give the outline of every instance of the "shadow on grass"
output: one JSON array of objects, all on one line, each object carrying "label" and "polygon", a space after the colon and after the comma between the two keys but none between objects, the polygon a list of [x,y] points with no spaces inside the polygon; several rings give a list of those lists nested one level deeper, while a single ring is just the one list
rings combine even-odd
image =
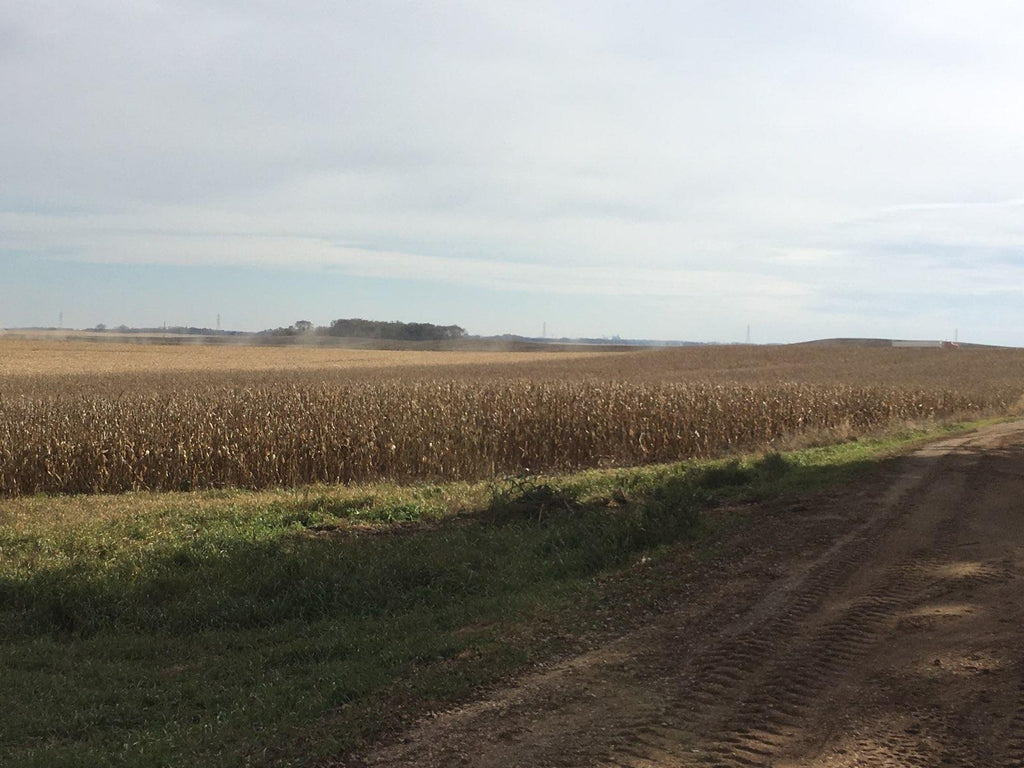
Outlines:
[{"label": "shadow on grass", "polygon": [[[534,512],[523,514],[521,501],[498,501],[480,517],[502,522],[498,525],[453,518],[431,528],[390,536],[356,537],[298,531],[294,514],[281,517],[281,535],[267,540],[201,538],[156,550],[140,562],[110,567],[85,562],[41,571],[22,579],[0,579],[0,609],[5,615],[6,634],[60,633],[84,637],[107,628],[185,633],[208,629],[251,629],[292,621],[310,621],[341,616],[360,618],[447,607],[453,602],[470,599],[496,600],[551,582],[587,576],[625,561],[632,553],[685,537],[697,527],[699,508],[689,489],[669,484],[644,503],[622,508],[574,503],[539,514],[544,505],[530,499]],[[314,531],[322,525],[321,513],[309,519]]]},{"label": "shadow on grass", "polygon": [[379,520],[400,519],[394,510],[374,511],[372,498],[360,498],[333,506],[319,498],[282,512],[274,519],[280,534],[257,540],[220,534],[163,546],[137,562],[108,565],[82,560],[17,579],[0,578],[0,609],[5,615],[6,634],[56,633],[83,636],[111,627],[184,633],[207,629],[244,629],[343,616],[358,618],[440,608],[465,599],[503,600],[506,596],[552,582],[588,576],[623,563],[637,553],[686,538],[699,529],[701,509],[721,497],[758,498],[832,483],[877,462],[866,461],[824,466],[803,466],[776,453],[751,463],[723,462],[697,469],[683,465],[666,476],[636,479],[617,496],[583,503],[581,491],[523,477],[495,490],[490,505],[478,512],[393,536],[357,537],[330,534],[333,525],[356,514]]}]

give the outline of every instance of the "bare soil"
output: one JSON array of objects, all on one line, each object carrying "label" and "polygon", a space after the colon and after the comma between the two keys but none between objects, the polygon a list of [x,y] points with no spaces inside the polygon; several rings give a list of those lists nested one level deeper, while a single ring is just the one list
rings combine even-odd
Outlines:
[{"label": "bare soil", "polygon": [[341,764],[367,766],[751,766],[845,768],[856,766],[973,766],[1021,768],[1024,758],[1024,422],[992,426],[967,436],[944,440],[894,462],[879,475],[803,503],[749,508],[744,513],[758,517],[730,540],[728,557],[703,563],[694,561],[679,571],[678,604],[641,627],[583,654],[534,671],[479,701],[427,719],[365,754],[347,757]]}]

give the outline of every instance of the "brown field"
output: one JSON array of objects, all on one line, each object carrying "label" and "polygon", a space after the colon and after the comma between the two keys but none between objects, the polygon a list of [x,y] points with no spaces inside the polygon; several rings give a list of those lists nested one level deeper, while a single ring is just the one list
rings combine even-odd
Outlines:
[{"label": "brown field", "polygon": [[602,353],[523,353],[350,350],[294,347],[164,346],[0,339],[0,493],[10,495],[43,492],[116,492],[135,489],[174,490],[223,486],[262,487],[375,480],[426,481],[481,478],[497,474],[639,464],[785,446],[797,441],[842,439],[916,422],[1004,413],[1019,403],[1024,379],[1024,353],[1017,350],[983,349],[961,350],[828,347],[708,347]]},{"label": "brown field", "polygon": [[599,354],[594,352],[517,352],[350,349],[346,348],[296,345],[284,346],[229,344],[151,344],[110,341],[65,341],[54,338],[27,339],[0,335],[0,379],[19,376],[81,374],[135,374],[242,371],[250,372],[312,370],[326,371],[434,366],[485,365],[543,360],[556,356],[571,356],[575,358]]},{"label": "brown field", "polygon": [[[155,386],[158,374],[201,373],[204,381],[242,382],[256,379],[279,379],[282,374],[293,374],[304,380],[457,379],[541,379],[644,382],[649,383],[698,382],[760,384],[765,382],[930,387],[951,386],[968,391],[995,387],[1024,390],[1024,350],[999,348],[950,350],[844,346],[714,346],[667,348],[567,349],[561,346],[542,351],[398,350],[291,345],[277,346],[234,344],[154,344],[61,340],[52,335],[29,339],[0,331],[0,392],[28,387],[34,391],[47,389],[56,378],[100,376],[108,387],[129,387],[133,381]],[[23,379],[42,378],[38,384]]]}]

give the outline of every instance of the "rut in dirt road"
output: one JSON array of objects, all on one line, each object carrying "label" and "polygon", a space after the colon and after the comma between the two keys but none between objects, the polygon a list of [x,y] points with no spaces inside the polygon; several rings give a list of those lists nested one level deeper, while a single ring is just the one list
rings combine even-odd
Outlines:
[{"label": "rut in dirt road", "polygon": [[943,441],[902,460],[888,485],[821,503],[797,522],[829,534],[798,540],[805,552],[782,557],[782,574],[756,581],[705,574],[711,595],[593,653],[527,679],[498,695],[420,725],[400,743],[382,747],[359,762],[377,766],[682,766],[851,768],[855,766],[1024,766],[1024,600],[1024,422],[987,428],[971,436]]}]

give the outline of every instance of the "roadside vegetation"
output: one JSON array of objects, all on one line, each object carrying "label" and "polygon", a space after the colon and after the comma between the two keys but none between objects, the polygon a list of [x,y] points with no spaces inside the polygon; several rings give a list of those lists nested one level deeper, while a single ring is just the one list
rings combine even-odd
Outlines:
[{"label": "roadside vegetation", "polygon": [[546,477],[522,476],[476,484],[324,486],[291,491],[186,493],[22,498],[5,502],[0,518],[0,634],[5,717],[0,720],[0,763],[10,766],[223,765],[298,765],[337,755],[400,726],[405,719],[459,699],[539,659],[571,649],[616,624],[656,610],[672,583],[658,573],[682,550],[711,553],[721,528],[736,524],[727,516],[706,514],[723,500],[762,499],[812,490],[868,470],[882,457],[923,437],[920,431],[894,438],[714,462],[694,462]]}]

